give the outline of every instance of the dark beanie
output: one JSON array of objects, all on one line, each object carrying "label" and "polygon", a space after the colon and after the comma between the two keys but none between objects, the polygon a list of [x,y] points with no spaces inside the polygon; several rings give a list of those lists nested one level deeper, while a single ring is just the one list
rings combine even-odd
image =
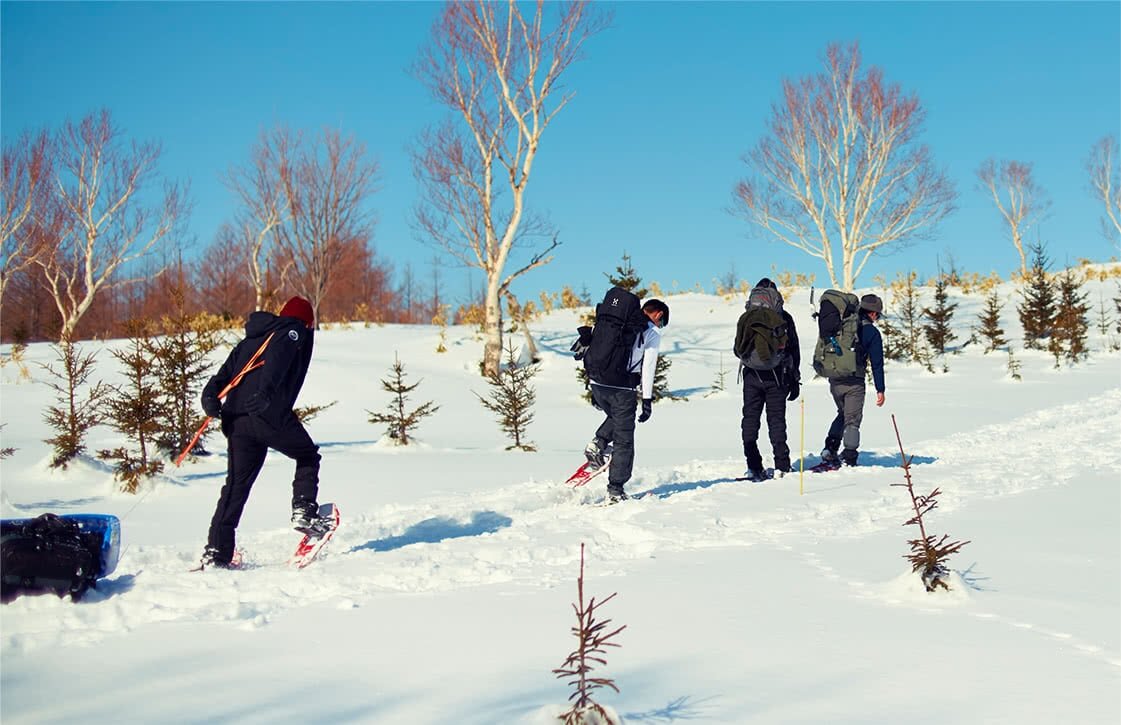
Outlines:
[{"label": "dark beanie", "polygon": [[303,322],[307,328],[312,328],[314,324],[314,316],[311,304],[305,299],[299,296],[294,296],[288,300],[280,311],[279,316],[295,318]]},{"label": "dark beanie", "polygon": [[882,314],[883,310],[883,302],[877,295],[871,294],[866,294],[861,299],[860,305],[861,309]]},{"label": "dark beanie", "polygon": [[770,278],[764,277],[754,286],[757,288],[768,288],[777,290],[777,286]]}]

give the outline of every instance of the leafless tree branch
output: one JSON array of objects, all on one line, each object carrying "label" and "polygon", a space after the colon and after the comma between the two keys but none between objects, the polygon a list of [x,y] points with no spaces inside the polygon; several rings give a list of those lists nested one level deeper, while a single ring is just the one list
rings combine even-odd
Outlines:
[{"label": "leafless tree branch", "polygon": [[878,67],[862,71],[859,47],[833,44],[826,49],[825,72],[802,79],[784,81],[782,99],[772,106],[768,133],[743,159],[751,175],[735,185],[732,210],[779,241],[823,261],[833,285],[850,290],[870,257],[891,247],[926,237],[937,223],[952,211],[956,194],[949,179],[935,165],[928,148],[917,143],[925,113],[918,98],[885,81]]},{"label": "leafless tree branch", "polygon": [[[414,151],[414,173],[421,184],[423,201],[415,212],[418,234],[464,264],[482,271],[486,277],[483,374],[496,374],[502,353],[501,300],[513,279],[552,260],[546,254],[558,245],[554,234],[553,244],[511,275],[504,272],[517,242],[552,232],[547,223],[527,212],[525,195],[544,131],[572,96],[560,83],[564,71],[582,56],[585,41],[608,25],[610,16],[583,0],[534,5],[532,18],[522,13],[531,6],[510,1],[506,2],[449,2],[432,28],[431,39],[412,70],[437,100],[452,110],[453,119],[422,134]],[[547,24],[546,8],[556,17]]]}]

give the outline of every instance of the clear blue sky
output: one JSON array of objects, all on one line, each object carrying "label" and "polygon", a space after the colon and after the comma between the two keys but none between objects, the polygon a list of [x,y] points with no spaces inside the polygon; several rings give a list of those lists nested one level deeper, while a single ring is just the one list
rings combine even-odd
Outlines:
[{"label": "clear blue sky", "polygon": [[[913,268],[930,275],[947,251],[967,271],[1012,271],[1018,260],[992,201],[976,189],[975,169],[988,156],[1029,161],[1054,204],[1040,232],[1057,264],[1083,257],[1106,260],[1118,252],[1098,231],[1102,207],[1091,198],[1083,162],[1095,140],[1106,134],[1121,135],[1121,2],[1073,3],[613,3],[614,25],[587,43],[586,58],[565,77],[576,97],[547,130],[529,190],[529,203],[556,223],[562,243],[552,264],[523,278],[520,293],[585,284],[597,296],[625,250],[646,282],[710,285],[730,267],[752,281],[776,268],[826,275],[815,259],[751,233],[747,223],[727,213],[733,185],[745,170],[739,157],[757,142],[782,79],[816,72],[828,42],[860,40],[864,60],[921,97],[928,113],[923,139],[957,184],[960,207],[931,240],[869,264],[858,284],[871,286],[873,275]],[[164,143],[163,173],[190,182],[195,206],[189,228],[202,249],[233,210],[233,197],[218,181],[225,168],[245,161],[260,128],[281,123],[300,128],[339,127],[362,140],[383,165],[382,190],[372,199],[379,221],[374,247],[400,271],[409,262],[420,279],[427,281],[435,251],[414,240],[409,222],[417,196],[406,147],[444,112],[407,73],[440,6],[435,3],[1,3],[0,128],[6,143],[26,129],[53,126],[105,106],[130,135]],[[458,269],[444,271],[448,291],[462,296],[468,273]]]}]

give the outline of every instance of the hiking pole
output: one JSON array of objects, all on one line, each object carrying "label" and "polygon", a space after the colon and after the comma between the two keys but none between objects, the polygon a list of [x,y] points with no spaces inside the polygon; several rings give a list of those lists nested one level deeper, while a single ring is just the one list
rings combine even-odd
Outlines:
[{"label": "hiking pole", "polygon": [[[264,361],[259,359],[265,350],[274,333],[270,333],[266,339],[241,370],[223,389],[218,396],[219,400],[224,399],[231,390],[238,385],[244,376],[253,370],[264,365]],[[175,464],[178,467],[195,445],[208,426],[212,418],[207,416],[188,444],[176,459]]]},{"label": "hiking pole", "polygon": [[800,496],[804,494],[804,414],[805,410],[804,397],[801,398],[800,403],[801,414],[800,417],[800,467],[799,484]]}]

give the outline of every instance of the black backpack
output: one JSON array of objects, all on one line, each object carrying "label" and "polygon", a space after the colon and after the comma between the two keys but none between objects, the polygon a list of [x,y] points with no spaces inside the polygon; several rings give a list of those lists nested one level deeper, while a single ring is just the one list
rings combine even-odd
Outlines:
[{"label": "black backpack", "polygon": [[786,346],[789,340],[789,331],[783,315],[783,303],[781,294],[775,289],[767,287],[756,287],[751,292],[738,322],[733,351],[743,365],[754,370],[767,371],[779,368],[786,358]]},{"label": "black backpack", "polygon": [[78,600],[100,575],[103,534],[95,532],[83,532],[78,523],[47,512],[31,520],[5,521],[0,532],[0,599],[6,602],[23,592],[52,591],[61,597],[69,593],[74,601]]},{"label": "black backpack", "polygon": [[637,384],[638,375],[630,370],[630,361],[636,342],[647,328],[649,318],[642,312],[639,297],[620,287],[613,287],[606,294],[603,301],[596,308],[596,317],[591,336],[591,341],[583,357],[585,370],[592,381],[605,385],[621,387],[631,387]]}]

